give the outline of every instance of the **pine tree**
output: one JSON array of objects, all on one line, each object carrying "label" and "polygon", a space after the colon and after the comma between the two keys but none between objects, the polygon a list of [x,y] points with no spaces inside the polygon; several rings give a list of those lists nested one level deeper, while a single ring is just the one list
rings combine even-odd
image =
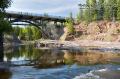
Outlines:
[{"label": "pine tree", "polygon": [[77,15],[77,21],[78,23],[85,20],[84,13],[84,11],[81,7],[80,10],[78,14]]},{"label": "pine tree", "polygon": [[109,0],[105,0],[104,5],[105,8],[104,13],[104,20],[110,20],[110,14],[111,14],[110,10],[110,6],[108,5],[110,5]]},{"label": "pine tree", "polygon": [[91,21],[96,20],[97,20],[97,8],[96,10],[97,5],[97,1],[95,0],[87,0],[86,3],[88,5],[89,9],[88,12],[89,10],[89,16]]},{"label": "pine tree", "polygon": [[117,3],[118,8],[117,9],[117,20],[120,20],[120,0],[118,0]]},{"label": "pine tree", "polygon": [[[80,12],[78,16],[77,14],[77,18],[80,22],[80,20],[84,21],[83,20],[87,21],[102,20],[111,20],[116,21],[114,20],[120,19],[120,5],[119,7],[120,3],[120,0],[86,0],[87,8],[83,11],[82,9],[82,13]],[[81,18],[82,15],[82,20]]]},{"label": "pine tree", "polygon": [[104,16],[105,7],[104,6],[104,1],[106,0],[99,0],[98,3],[97,7],[98,5],[98,20],[103,20]]}]

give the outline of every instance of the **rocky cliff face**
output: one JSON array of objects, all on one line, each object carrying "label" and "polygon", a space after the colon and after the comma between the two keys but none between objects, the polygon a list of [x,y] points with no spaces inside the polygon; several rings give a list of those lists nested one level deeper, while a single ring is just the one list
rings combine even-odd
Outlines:
[{"label": "rocky cliff face", "polygon": [[47,25],[42,27],[43,30],[45,34],[49,36],[48,39],[56,40],[60,39],[60,36],[64,33],[63,28],[65,28],[61,25],[57,25],[51,24],[50,23],[48,24]]},{"label": "rocky cliff face", "polygon": [[[78,38],[76,39],[81,40],[88,40],[103,41],[115,41],[120,42],[120,22],[116,22],[104,21],[96,21],[98,22],[85,23],[87,22],[82,22],[78,24],[76,24],[74,25],[75,31],[76,32],[74,36],[76,37],[72,39]],[[68,38],[66,34],[66,40]]]}]

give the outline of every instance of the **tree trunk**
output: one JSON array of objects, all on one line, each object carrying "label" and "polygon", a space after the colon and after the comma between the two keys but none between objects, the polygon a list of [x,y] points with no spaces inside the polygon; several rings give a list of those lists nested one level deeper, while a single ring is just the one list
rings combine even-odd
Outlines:
[{"label": "tree trunk", "polygon": [[4,49],[3,44],[3,34],[0,33],[0,62],[3,62],[4,56],[4,52],[3,54]]}]

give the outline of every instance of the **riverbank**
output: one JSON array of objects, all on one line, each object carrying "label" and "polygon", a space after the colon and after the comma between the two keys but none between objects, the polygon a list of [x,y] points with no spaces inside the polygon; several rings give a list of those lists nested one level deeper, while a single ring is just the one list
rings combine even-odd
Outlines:
[{"label": "riverbank", "polygon": [[100,41],[86,40],[80,40],[68,41],[54,40],[43,40],[39,41],[40,40],[36,41],[37,43],[48,44],[56,45],[61,46],[61,44],[64,48],[64,46],[69,47],[74,47],[72,48],[81,47],[90,47],[99,48],[103,48],[116,49],[120,49],[120,42],[106,42]]},{"label": "riverbank", "polygon": [[72,41],[75,43],[79,45],[80,46],[90,46],[94,47],[107,48],[115,48],[120,49],[120,42],[108,42],[100,41],[86,40],[75,40],[77,41]]},{"label": "riverbank", "polygon": [[120,49],[120,42],[109,42],[101,41],[87,40],[78,40],[68,41],[54,40],[38,40],[34,41],[23,41],[20,43],[14,43],[16,42],[12,43],[4,43],[4,46],[11,46],[24,45],[34,44],[37,43],[50,44],[54,45],[54,44],[66,46],[71,47],[93,47],[106,48],[111,48]]}]

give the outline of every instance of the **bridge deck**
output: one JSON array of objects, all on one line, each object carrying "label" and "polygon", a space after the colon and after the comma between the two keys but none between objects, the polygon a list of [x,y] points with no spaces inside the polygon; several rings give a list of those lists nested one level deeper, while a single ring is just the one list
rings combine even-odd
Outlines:
[{"label": "bridge deck", "polygon": [[45,20],[52,21],[65,22],[65,17],[57,16],[52,16],[39,14],[36,14],[24,12],[14,12],[10,11],[12,12],[6,12],[7,17],[16,18],[28,19],[32,20],[30,19],[39,20]]}]

